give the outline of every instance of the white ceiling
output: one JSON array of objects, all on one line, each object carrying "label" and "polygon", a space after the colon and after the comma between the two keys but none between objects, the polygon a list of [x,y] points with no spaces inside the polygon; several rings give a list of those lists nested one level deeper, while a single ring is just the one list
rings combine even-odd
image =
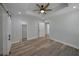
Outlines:
[{"label": "white ceiling", "polygon": [[[36,6],[36,3],[7,3],[5,4],[4,4],[6,8],[10,11],[12,15],[21,16],[27,16],[27,15],[41,18],[46,18],[51,17],[57,15],[58,15],[72,11],[79,9],[79,4],[75,3],[77,4],[74,3],[70,4],[72,3],[68,4],[70,3],[67,4],[70,6],[63,8],[60,7],[63,7],[63,4],[59,3],[50,3],[49,7],[47,8],[52,9],[52,11],[48,11],[46,15],[39,14],[37,11],[32,11],[39,8]],[[73,9],[73,6],[76,6],[78,8]],[[20,15],[17,13],[19,12],[23,13]],[[44,4],[45,4],[45,3],[44,2]],[[60,10],[60,8],[61,8],[61,9]]]}]

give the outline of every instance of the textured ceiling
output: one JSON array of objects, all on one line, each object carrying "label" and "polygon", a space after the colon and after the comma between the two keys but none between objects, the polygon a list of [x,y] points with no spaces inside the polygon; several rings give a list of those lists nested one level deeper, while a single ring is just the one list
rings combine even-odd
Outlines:
[{"label": "textured ceiling", "polygon": [[[72,8],[74,5],[79,6],[79,4],[73,4],[75,3],[71,4],[68,4],[68,6],[64,5],[66,4],[60,3],[50,3],[49,7],[47,8],[52,9],[52,11],[48,11],[46,15],[39,14],[38,11],[32,11],[39,8],[36,6],[36,3],[7,3],[5,4],[4,4],[7,9],[9,10],[12,15],[14,15],[19,16],[18,12],[22,12],[21,16],[27,16],[28,15],[37,17],[41,18],[42,16],[42,18],[51,17],[54,15],[61,14],[66,12],[69,11],[70,11],[74,8]],[[45,4],[44,2],[43,4]],[[40,2],[40,4],[41,4],[41,3]],[[65,7],[65,8],[64,9],[64,7]]]}]

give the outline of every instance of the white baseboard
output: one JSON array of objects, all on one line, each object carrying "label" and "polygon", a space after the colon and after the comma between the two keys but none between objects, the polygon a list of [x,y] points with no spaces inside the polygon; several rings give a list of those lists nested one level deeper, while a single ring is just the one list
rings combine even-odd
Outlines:
[{"label": "white baseboard", "polygon": [[54,38],[50,37],[50,39],[55,41],[58,42],[59,42],[66,45],[70,46],[74,48],[79,49],[79,47],[75,45],[62,41],[58,40]]},{"label": "white baseboard", "polygon": [[[16,41],[15,42],[11,42],[11,44],[18,43],[19,42],[23,42],[21,40],[23,39]],[[32,38],[27,38],[27,40],[31,40],[39,37],[30,37]]]},{"label": "white baseboard", "polygon": [[19,39],[18,41],[12,42],[10,43],[12,44],[16,43],[21,42]]},{"label": "white baseboard", "polygon": [[[31,38],[27,38],[27,40],[37,39],[39,38],[37,37],[32,37]],[[42,37],[39,37],[40,38],[44,37],[45,36],[40,36]]]},{"label": "white baseboard", "polygon": [[39,37],[30,37],[32,38],[27,38],[27,40],[30,40],[38,38]]}]

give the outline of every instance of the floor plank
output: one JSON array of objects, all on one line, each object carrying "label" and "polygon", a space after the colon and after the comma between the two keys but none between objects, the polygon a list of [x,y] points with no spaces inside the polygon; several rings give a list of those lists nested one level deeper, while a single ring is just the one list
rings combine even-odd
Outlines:
[{"label": "floor plank", "polygon": [[16,43],[12,45],[11,50],[11,54],[9,55],[14,56],[79,56],[79,49],[73,48],[71,47],[60,43],[52,40],[51,39],[41,38],[39,39],[27,40],[27,41]]}]

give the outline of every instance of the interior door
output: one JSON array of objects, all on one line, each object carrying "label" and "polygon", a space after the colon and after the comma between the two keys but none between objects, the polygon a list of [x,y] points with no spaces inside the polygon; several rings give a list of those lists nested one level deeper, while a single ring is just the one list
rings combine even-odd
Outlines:
[{"label": "interior door", "polygon": [[8,18],[8,16],[5,12],[3,15],[3,55],[9,55],[9,53],[11,45],[11,20],[9,16]]},{"label": "interior door", "polygon": [[39,31],[38,34],[39,32],[39,37],[45,37],[45,23],[39,23]]},{"label": "interior door", "polygon": [[7,44],[7,54],[9,54],[11,46],[11,18],[9,17],[7,21],[7,33],[8,37]]},{"label": "interior door", "polygon": [[22,41],[23,41],[27,40],[27,26],[28,25],[24,24],[22,26]]}]

